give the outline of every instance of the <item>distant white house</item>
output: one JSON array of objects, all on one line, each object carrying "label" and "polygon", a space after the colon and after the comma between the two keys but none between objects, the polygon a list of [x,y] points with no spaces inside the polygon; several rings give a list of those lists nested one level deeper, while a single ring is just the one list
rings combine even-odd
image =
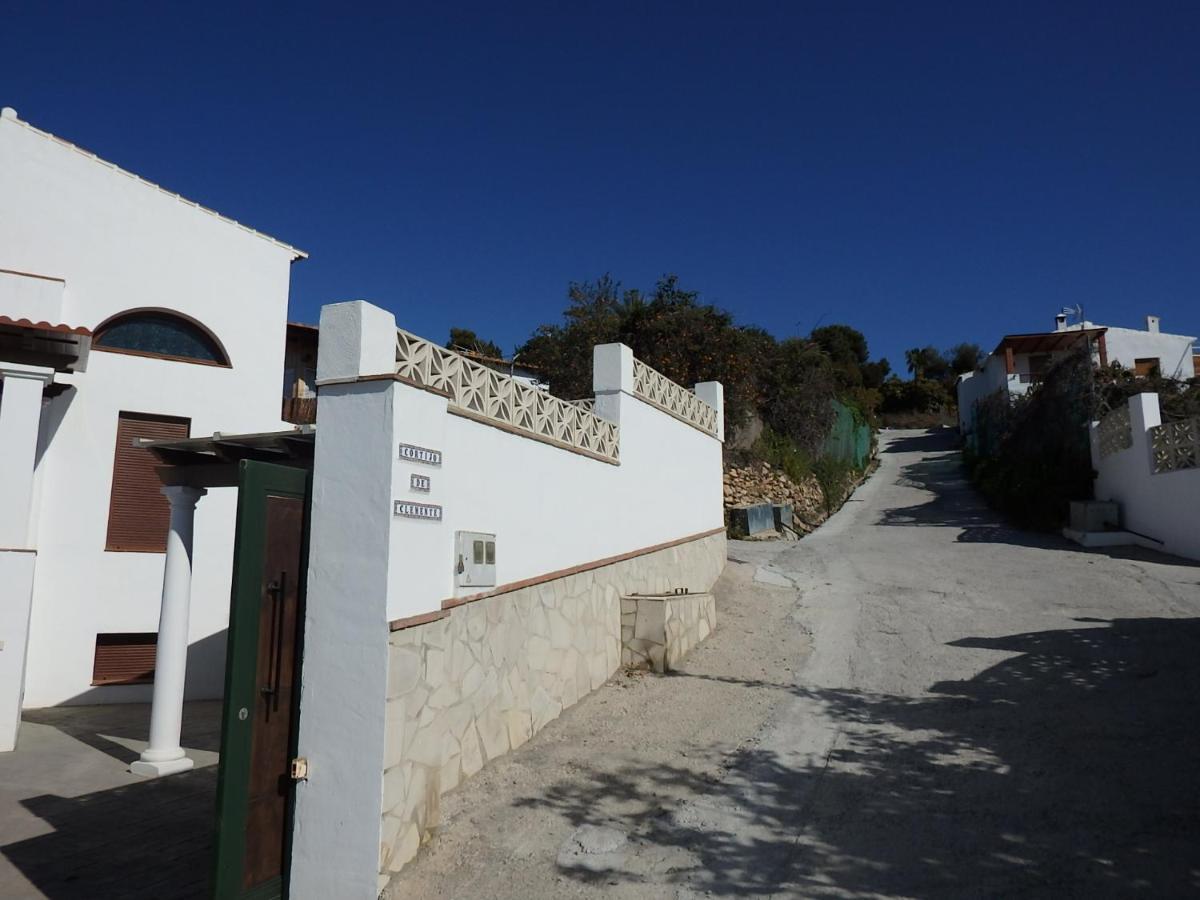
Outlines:
[{"label": "distant white house", "polygon": [[[21,120],[6,107],[0,115],[0,596],[0,749],[11,749],[21,708],[76,702],[148,701],[160,604],[168,510],[149,452],[134,447],[136,437],[187,437],[222,431],[252,432],[282,429],[280,391],[291,264],[305,253],[198,205]],[[198,500],[194,551],[211,563],[198,568],[193,585],[187,694],[191,697],[221,697],[236,496],[219,492]]]},{"label": "distant white house", "polygon": [[960,376],[957,386],[960,431],[965,436],[972,434],[975,402],[998,392],[1013,395],[1025,394],[1052,365],[1082,344],[1089,344],[1094,361],[1103,367],[1115,362],[1144,376],[1156,369],[1167,377],[1190,378],[1195,374],[1194,349],[1196,337],[1161,332],[1159,316],[1147,316],[1145,330],[1099,325],[1088,322],[1067,326],[1065,316],[1059,314],[1054,331],[1035,333],[1006,335],[977,370]]}]

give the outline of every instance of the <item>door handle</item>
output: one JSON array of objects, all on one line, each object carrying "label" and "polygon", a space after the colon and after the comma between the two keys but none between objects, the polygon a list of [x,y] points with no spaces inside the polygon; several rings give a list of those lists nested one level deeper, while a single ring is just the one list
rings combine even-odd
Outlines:
[{"label": "door handle", "polygon": [[281,680],[283,624],[284,613],[283,609],[286,579],[287,575],[286,571],[280,571],[278,577],[267,584],[266,592],[271,598],[272,607],[271,626],[272,637],[268,650],[268,670],[267,675],[268,683],[260,688],[260,693],[267,701],[267,716],[269,717],[277,700]]}]

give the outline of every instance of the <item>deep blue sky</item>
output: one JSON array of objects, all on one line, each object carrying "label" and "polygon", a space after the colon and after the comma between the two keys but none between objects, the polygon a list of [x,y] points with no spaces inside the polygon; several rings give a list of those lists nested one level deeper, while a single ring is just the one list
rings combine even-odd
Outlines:
[{"label": "deep blue sky", "polygon": [[293,269],[291,316],[314,322],[322,302],[364,297],[394,310],[402,326],[442,341],[451,323],[473,328],[510,349],[541,322],[558,319],[568,282],[611,273],[629,286],[649,287],[666,271],[737,316],[782,336],[806,332],[816,323],[846,322],[866,332],[873,353],[902,366],[905,347],[971,340],[990,348],[1002,333],[1045,329],[1063,304],[1083,303],[1091,320],[1136,327],[1152,311],[1168,330],[1200,335],[1200,3],[1012,3],[528,4],[354,6],[4,3],[1,7],[0,100],[23,118],[161,184],[312,253]]}]

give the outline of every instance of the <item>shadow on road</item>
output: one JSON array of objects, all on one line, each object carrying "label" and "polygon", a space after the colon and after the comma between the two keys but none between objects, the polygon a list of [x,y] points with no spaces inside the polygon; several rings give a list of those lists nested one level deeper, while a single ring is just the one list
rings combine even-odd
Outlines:
[{"label": "shadow on road", "polygon": [[913,435],[888,439],[881,452],[888,453],[921,452],[934,452],[942,450],[954,450],[958,445],[958,429],[948,428],[939,429],[935,428]]},{"label": "shadow on road", "polygon": [[43,795],[22,800],[23,805],[53,828],[49,833],[0,847],[0,851],[40,893],[50,900],[96,900],[110,897],[125,900],[198,900],[209,895],[208,880],[212,865],[212,836],[218,768],[211,766],[75,797]]},{"label": "shadow on road", "polygon": [[[552,807],[574,825],[597,822],[614,801],[623,808],[618,827],[632,828],[664,858],[686,850],[694,862],[669,877],[715,896],[759,896],[779,889],[802,896],[1045,897],[1179,897],[1200,892],[1200,769],[1194,764],[1200,723],[1193,710],[1200,683],[1200,619],[1081,620],[1078,628],[959,640],[953,646],[1009,656],[969,680],[933,684],[927,696],[913,697],[776,685],[819,705],[841,732],[828,761],[803,766],[759,749],[740,754],[718,783],[671,764],[606,770],[602,762],[519,802]],[[713,807],[734,806],[744,823],[772,838],[747,840],[742,832],[681,819],[663,799],[683,795]],[[598,873],[563,869],[571,878],[637,882],[641,876],[617,868]]]}]

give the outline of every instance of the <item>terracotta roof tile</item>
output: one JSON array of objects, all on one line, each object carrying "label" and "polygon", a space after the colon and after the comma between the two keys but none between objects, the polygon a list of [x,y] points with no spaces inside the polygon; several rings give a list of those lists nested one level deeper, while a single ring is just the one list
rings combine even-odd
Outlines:
[{"label": "terracotta roof tile", "polygon": [[16,319],[0,314],[0,326],[9,326],[28,330],[49,331],[87,336],[92,336],[92,331],[84,327],[74,327],[63,323],[53,324],[44,321],[34,322],[27,318]]}]

